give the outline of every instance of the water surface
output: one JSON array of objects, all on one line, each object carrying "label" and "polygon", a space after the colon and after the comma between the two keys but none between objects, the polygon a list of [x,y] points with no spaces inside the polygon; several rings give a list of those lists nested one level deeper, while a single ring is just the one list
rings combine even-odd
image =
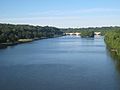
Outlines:
[{"label": "water surface", "polygon": [[72,36],[65,36],[63,37],[48,39],[41,40],[29,43],[17,45],[15,46],[9,47],[6,49],[1,49],[0,52],[0,90],[120,90],[120,64],[118,64],[118,60],[116,63],[116,60],[112,59],[106,48],[103,37],[97,37],[93,38],[81,39],[80,37]]}]

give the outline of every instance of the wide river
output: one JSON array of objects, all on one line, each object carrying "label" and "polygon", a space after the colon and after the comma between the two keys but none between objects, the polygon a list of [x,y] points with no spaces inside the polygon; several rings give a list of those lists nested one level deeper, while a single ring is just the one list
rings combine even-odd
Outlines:
[{"label": "wide river", "polygon": [[81,39],[80,37],[74,36],[62,36],[64,37],[55,38],[40,40],[29,43],[16,45],[17,46],[12,46],[5,49],[1,49],[0,52],[0,90],[120,90],[120,61],[112,58],[106,48],[103,37],[96,36],[95,38]]}]

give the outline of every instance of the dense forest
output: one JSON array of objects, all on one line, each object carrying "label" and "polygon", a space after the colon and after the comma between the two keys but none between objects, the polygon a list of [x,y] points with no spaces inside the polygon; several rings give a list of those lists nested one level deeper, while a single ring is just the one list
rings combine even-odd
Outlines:
[{"label": "dense forest", "polygon": [[120,30],[113,30],[108,32],[105,34],[105,41],[108,48],[111,52],[115,52],[113,53],[120,57]]},{"label": "dense forest", "polygon": [[94,31],[82,31],[80,36],[83,38],[89,37],[87,38],[92,37],[93,39],[94,35]]},{"label": "dense forest", "polygon": [[58,28],[45,26],[45,27],[38,26],[26,25],[20,25],[4,24],[0,24],[0,43],[3,43],[1,44],[6,43],[6,44],[9,43],[17,43],[18,41],[22,41],[22,39],[30,40],[44,38],[50,38],[58,36],[63,35],[63,32],[59,29]]}]

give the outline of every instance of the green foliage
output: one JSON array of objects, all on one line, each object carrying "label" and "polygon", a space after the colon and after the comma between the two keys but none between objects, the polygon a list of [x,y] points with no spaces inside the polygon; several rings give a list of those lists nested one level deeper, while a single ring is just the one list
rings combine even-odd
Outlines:
[{"label": "green foliage", "polygon": [[94,37],[94,31],[81,31],[81,37],[84,37],[82,38],[87,37]]},{"label": "green foliage", "polygon": [[63,32],[59,29],[58,28],[45,26],[45,27],[38,26],[26,25],[19,25],[5,24],[0,24],[0,43],[12,43],[16,42],[20,39],[29,39],[40,38],[44,38],[42,37],[46,38],[50,38],[58,35],[60,35],[58,36],[63,35]]},{"label": "green foliage", "polygon": [[115,30],[115,29],[111,31],[106,33],[105,36],[105,41],[107,45],[110,50],[115,52],[119,57],[120,55],[120,30]]}]

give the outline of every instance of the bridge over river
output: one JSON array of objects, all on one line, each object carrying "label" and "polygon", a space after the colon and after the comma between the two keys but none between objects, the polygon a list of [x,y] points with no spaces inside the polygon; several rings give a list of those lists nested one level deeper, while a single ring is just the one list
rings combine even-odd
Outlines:
[{"label": "bridge over river", "polygon": [[[71,32],[69,33],[65,33],[65,35],[74,35],[78,36],[82,33],[78,32]],[[101,35],[101,32],[94,32],[95,35]]]}]

